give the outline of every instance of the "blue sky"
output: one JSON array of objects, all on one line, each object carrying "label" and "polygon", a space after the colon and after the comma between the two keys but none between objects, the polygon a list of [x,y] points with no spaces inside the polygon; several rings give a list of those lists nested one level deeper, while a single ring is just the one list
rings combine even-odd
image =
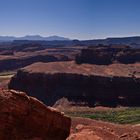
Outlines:
[{"label": "blue sky", "polygon": [[140,0],[0,0],[0,35],[6,35],[23,36],[28,34],[33,35],[38,34],[44,36],[54,35],[58,35],[71,38],[83,39],[104,38],[108,37],[131,36],[136,36],[140,35]]}]

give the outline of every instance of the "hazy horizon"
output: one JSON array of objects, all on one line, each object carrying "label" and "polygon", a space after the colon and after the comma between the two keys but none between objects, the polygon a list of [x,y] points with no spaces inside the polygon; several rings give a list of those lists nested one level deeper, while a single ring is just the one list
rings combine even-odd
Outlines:
[{"label": "hazy horizon", "polygon": [[30,36],[28,37],[33,36],[38,36],[46,38],[44,37],[48,38],[46,37],[61,37],[66,39],[75,40],[75,39],[82,40],[97,40],[100,39],[98,40],[102,39],[113,38],[121,38],[134,37],[140,37],[140,35],[136,35],[126,36],[110,36],[102,38],[92,38],[86,39],[82,38],[84,39],[72,38],[68,37],[59,35],[52,35],[44,36],[36,34],[30,34],[28,35],[28,34],[21,36],[5,35],[0,35],[0,37],[12,37],[19,38],[26,37]]},{"label": "hazy horizon", "polygon": [[0,32],[0,36],[14,36],[19,37],[27,35],[53,36],[55,35],[73,39],[85,40],[90,39],[102,39],[112,37],[123,37],[136,36],[140,36],[140,28],[138,28],[140,24],[140,15],[139,17],[140,10],[139,6],[140,2],[139,0],[119,0],[115,1],[111,0],[69,0],[70,1],[64,0],[48,0],[0,0],[1,3],[0,8],[0,15],[1,19],[0,26],[1,30]]}]

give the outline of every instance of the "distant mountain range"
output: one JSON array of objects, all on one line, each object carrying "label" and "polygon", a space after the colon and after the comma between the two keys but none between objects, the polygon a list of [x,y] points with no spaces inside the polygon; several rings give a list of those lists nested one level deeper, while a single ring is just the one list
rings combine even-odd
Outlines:
[{"label": "distant mountain range", "polygon": [[22,44],[36,41],[37,42],[49,45],[95,45],[102,44],[106,45],[113,44],[119,44],[132,45],[137,47],[137,44],[139,48],[140,46],[140,36],[130,37],[125,37],[111,38],[101,39],[85,40],[71,40],[68,38],[58,36],[54,36],[44,37],[37,35],[26,35],[28,36],[21,37],[5,36],[0,36],[0,42],[4,42],[13,41],[16,43],[19,42],[17,43],[22,43]]},{"label": "distant mountain range", "polygon": [[129,44],[127,45],[134,44],[140,44],[140,36],[137,36],[133,37],[125,37],[111,38],[102,39],[90,40],[86,40],[82,42],[89,45],[92,44],[108,44],[106,45],[111,44]]},{"label": "distant mountain range", "polygon": [[6,36],[0,36],[0,41],[3,42],[9,41],[20,40],[30,40],[35,41],[33,40],[40,41],[42,40],[43,41],[52,41],[56,40],[61,41],[69,40],[69,38],[62,37],[58,36],[55,36],[43,37],[39,35],[27,35],[23,37]]}]

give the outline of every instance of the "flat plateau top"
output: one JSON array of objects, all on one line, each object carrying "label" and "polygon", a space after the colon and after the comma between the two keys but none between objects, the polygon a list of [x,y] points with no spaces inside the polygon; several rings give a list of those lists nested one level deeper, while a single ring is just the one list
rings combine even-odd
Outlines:
[{"label": "flat plateau top", "polygon": [[42,73],[47,74],[64,73],[77,74],[88,75],[93,75],[108,76],[112,76],[129,77],[134,77],[139,78],[140,76],[140,63],[130,64],[117,64],[105,65],[101,65],[83,64],[77,64],[73,61],[67,61],[63,62],[56,62],[44,63],[40,62],[36,63],[33,64],[23,68],[22,70],[25,71],[29,73]]}]

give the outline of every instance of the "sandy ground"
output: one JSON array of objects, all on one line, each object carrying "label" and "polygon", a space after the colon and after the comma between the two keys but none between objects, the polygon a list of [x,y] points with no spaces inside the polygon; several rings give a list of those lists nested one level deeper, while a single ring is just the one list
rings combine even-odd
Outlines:
[{"label": "sandy ground", "polygon": [[72,118],[72,122],[71,133],[68,139],[66,140],[140,140],[140,125],[122,125],[114,124],[106,122],[98,121],[89,119],[81,118]]}]

